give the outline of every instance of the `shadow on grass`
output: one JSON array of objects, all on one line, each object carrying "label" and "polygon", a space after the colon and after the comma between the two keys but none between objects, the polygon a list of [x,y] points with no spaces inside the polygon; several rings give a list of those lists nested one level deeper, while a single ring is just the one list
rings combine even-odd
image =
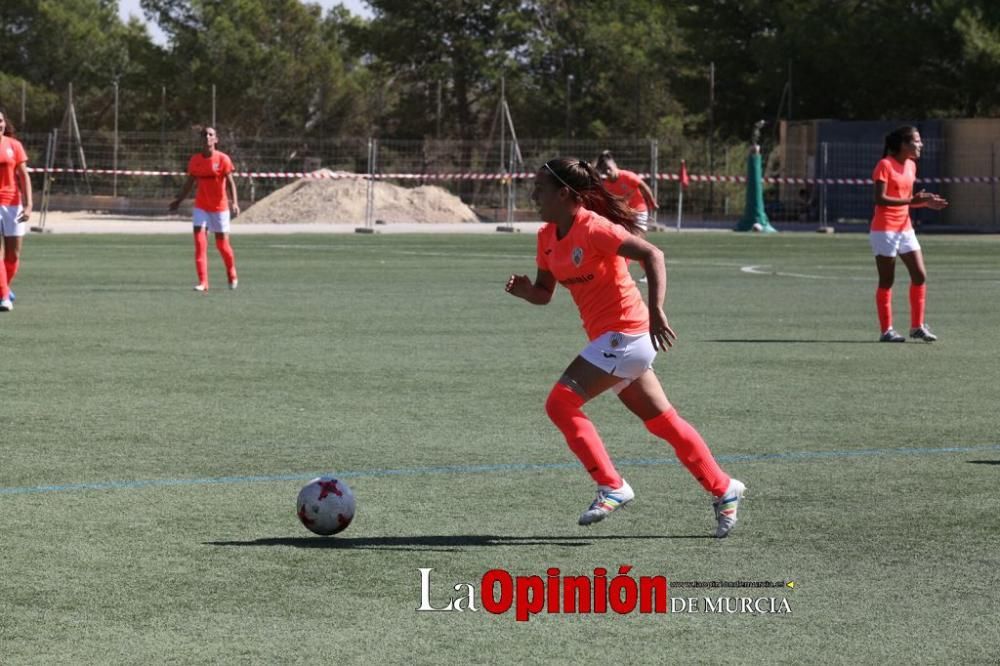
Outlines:
[{"label": "shadow on grass", "polygon": [[535,546],[582,547],[593,545],[594,541],[609,541],[689,539],[714,539],[712,535],[614,536],[610,535],[590,536],[510,536],[488,535],[428,535],[422,536],[364,537],[277,537],[263,538],[247,541],[206,541],[202,545],[251,547],[256,546],[289,546],[299,548],[396,550],[451,550],[469,547]]},{"label": "shadow on grass", "polygon": [[852,339],[827,340],[819,339],[710,339],[705,342],[724,343],[741,343],[745,344],[766,343],[795,344],[876,344],[880,342],[876,339],[872,340]]},{"label": "shadow on grass", "polygon": [[1000,465],[1000,460],[970,460],[966,462],[971,464],[994,465]]}]

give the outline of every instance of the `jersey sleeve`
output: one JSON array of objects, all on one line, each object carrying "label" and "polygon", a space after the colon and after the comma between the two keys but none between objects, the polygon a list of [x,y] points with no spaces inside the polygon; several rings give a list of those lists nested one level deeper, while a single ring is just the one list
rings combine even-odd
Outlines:
[{"label": "jersey sleeve", "polygon": [[591,224],[589,230],[588,239],[592,247],[600,254],[611,256],[616,255],[621,244],[631,235],[629,231],[622,226],[606,222],[599,224]]},{"label": "jersey sleeve", "polygon": [[196,176],[194,167],[195,161],[195,156],[192,156],[189,160],[187,167],[187,175],[194,177]]},{"label": "jersey sleeve", "polygon": [[890,177],[889,168],[884,160],[880,160],[873,171],[872,180],[876,182],[888,182]]},{"label": "jersey sleeve", "polygon": [[233,163],[231,159],[228,155],[225,155],[223,166],[223,171],[222,175],[226,176],[234,172],[235,170]]},{"label": "jersey sleeve", "polygon": [[19,165],[27,162],[27,154],[22,145],[19,141],[15,143],[14,151],[15,149],[15,165]]},{"label": "jersey sleeve", "polygon": [[545,236],[547,225],[543,225],[538,231],[536,239],[536,265],[539,270],[550,271],[546,254],[545,253]]}]

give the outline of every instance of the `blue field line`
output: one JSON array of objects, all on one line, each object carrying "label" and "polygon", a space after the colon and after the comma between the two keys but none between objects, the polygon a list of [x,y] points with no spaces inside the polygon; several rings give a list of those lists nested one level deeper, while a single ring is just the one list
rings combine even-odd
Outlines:
[{"label": "blue field line", "polygon": [[[11,487],[0,487],[0,495],[14,495],[99,490],[116,490],[158,487],[252,483],[283,481],[301,481],[321,476],[322,472],[252,476],[230,476],[206,478],[133,480],[54,485]],[[728,463],[808,460],[863,457],[914,456],[954,453],[978,453],[1000,451],[1000,444],[969,447],[871,449],[789,452],[762,454],[733,454],[715,456],[719,462]],[[578,469],[578,462],[557,463],[515,463],[482,465],[430,466],[395,469],[379,469],[335,472],[338,478],[382,478],[386,477],[446,474],[480,474],[484,473]],[[616,461],[618,466],[658,466],[679,464],[675,458],[629,459]]]}]

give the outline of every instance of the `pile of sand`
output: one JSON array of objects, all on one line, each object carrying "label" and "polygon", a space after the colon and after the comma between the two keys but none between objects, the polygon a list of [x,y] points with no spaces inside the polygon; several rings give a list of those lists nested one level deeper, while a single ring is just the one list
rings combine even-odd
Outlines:
[{"label": "pile of sand", "polygon": [[[365,221],[368,181],[358,178],[321,178],[317,179],[301,179],[277,190],[254,204],[237,218],[236,222],[253,224],[314,223],[337,223],[363,225]],[[402,187],[377,180],[374,184],[374,219],[389,223],[466,223],[479,222],[475,213],[456,196],[437,186]],[[329,169],[317,173],[334,174]]]}]

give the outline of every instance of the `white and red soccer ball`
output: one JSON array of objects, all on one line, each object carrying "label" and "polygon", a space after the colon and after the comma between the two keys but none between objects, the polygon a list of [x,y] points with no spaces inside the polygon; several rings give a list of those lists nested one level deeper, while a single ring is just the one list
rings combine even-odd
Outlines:
[{"label": "white and red soccer ball", "polygon": [[316,534],[326,536],[337,534],[349,526],[355,515],[355,498],[350,488],[343,481],[331,476],[324,476],[312,480],[302,488],[298,496],[297,505],[297,516],[305,527]]}]

